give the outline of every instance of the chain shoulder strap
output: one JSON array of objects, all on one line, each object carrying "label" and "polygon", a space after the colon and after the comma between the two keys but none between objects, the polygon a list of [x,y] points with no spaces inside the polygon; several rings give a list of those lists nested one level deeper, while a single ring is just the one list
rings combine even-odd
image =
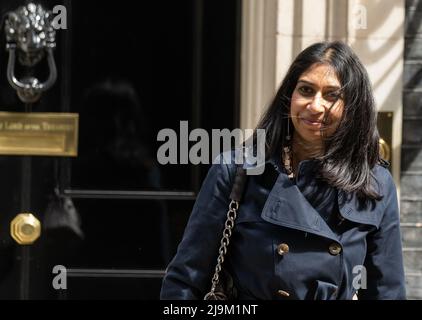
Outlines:
[{"label": "chain shoulder strap", "polygon": [[246,170],[239,166],[237,169],[232,190],[230,196],[231,200],[227,214],[227,218],[225,223],[222,237],[220,242],[220,246],[218,251],[219,255],[218,254],[217,262],[212,280],[211,290],[205,295],[204,300],[226,300],[227,298],[224,292],[216,291],[217,286],[220,280],[219,276],[221,271],[225,256],[227,252],[235,222],[238,214],[239,204],[242,196],[246,181]]}]

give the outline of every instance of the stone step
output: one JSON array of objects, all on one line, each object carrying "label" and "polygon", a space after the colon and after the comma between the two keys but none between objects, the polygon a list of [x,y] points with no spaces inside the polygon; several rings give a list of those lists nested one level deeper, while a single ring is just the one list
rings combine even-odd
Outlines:
[{"label": "stone step", "polygon": [[422,248],[422,228],[418,228],[412,227],[414,228],[407,228],[409,227],[403,228],[402,226],[401,231],[402,235],[403,247]]},{"label": "stone step", "polygon": [[[422,199],[422,175],[403,175],[401,178],[401,193],[402,197],[406,198],[407,197],[418,198]],[[422,131],[421,132],[421,140],[422,138]],[[422,130],[422,125],[421,124],[421,128]]]},{"label": "stone step", "polygon": [[422,298],[422,273],[417,273],[413,274],[406,274],[406,289],[407,299],[414,300],[421,300]]},{"label": "stone step", "polygon": [[400,204],[400,221],[404,223],[415,223],[422,222],[422,201],[406,201],[402,200]]}]

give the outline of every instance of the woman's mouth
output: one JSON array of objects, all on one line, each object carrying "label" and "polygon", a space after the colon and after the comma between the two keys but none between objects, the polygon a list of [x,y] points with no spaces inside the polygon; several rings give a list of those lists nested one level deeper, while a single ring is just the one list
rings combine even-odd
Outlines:
[{"label": "woman's mouth", "polygon": [[303,118],[299,118],[307,125],[313,127],[321,127],[322,125],[322,121],[310,119]]}]

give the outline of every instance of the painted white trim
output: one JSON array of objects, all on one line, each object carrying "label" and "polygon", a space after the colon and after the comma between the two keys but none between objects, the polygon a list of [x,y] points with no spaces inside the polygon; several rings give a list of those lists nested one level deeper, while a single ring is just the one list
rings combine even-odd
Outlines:
[{"label": "painted white trim", "polygon": [[255,127],[260,116],[274,94],[276,89],[276,53],[277,47],[276,43],[277,23],[277,16],[278,0],[244,0],[242,3],[242,34],[241,63],[240,124],[242,129],[251,129]]}]

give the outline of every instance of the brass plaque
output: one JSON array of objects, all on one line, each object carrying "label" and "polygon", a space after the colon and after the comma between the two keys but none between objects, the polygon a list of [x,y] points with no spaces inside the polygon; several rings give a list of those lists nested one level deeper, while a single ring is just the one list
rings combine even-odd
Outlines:
[{"label": "brass plaque", "polygon": [[378,112],[378,118],[377,125],[380,136],[380,152],[383,159],[391,163],[390,168],[391,170],[392,166],[392,139],[393,117],[393,112],[389,111],[387,112]]},{"label": "brass plaque", "polygon": [[0,112],[0,155],[66,156],[77,157],[78,135],[78,127],[79,115],[71,113],[22,113]]}]

